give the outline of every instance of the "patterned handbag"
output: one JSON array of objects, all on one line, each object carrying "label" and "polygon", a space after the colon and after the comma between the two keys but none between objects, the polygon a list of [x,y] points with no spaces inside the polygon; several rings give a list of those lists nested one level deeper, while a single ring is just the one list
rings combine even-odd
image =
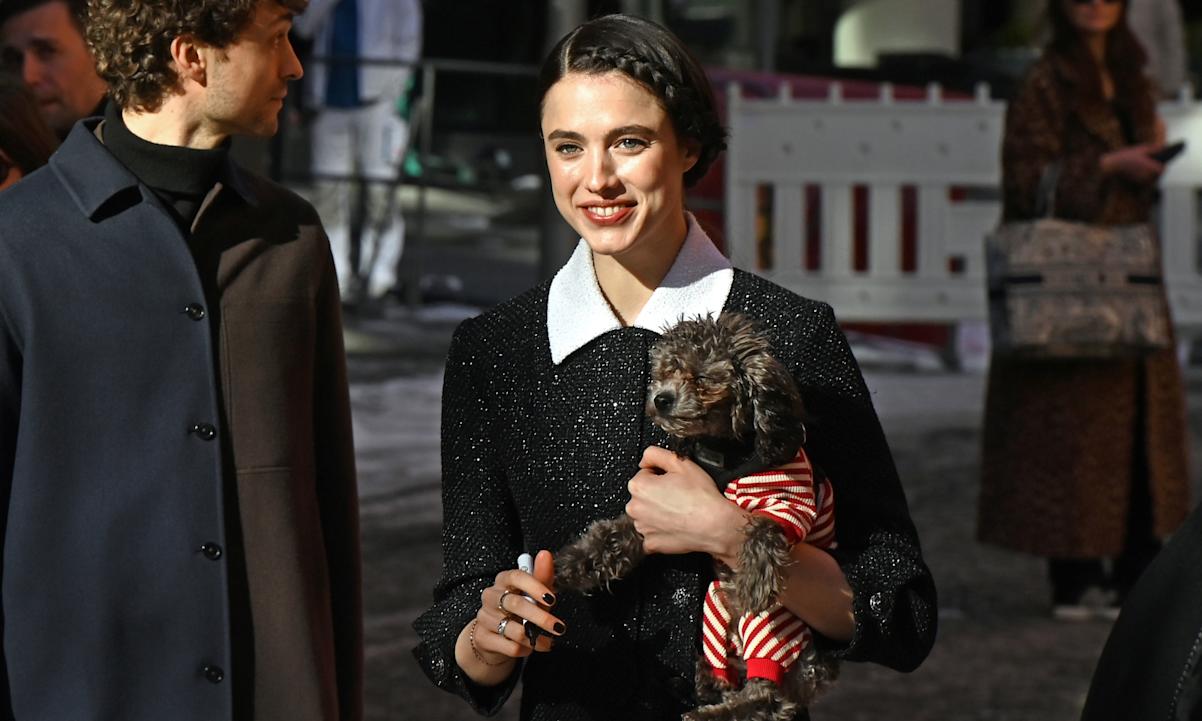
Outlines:
[{"label": "patterned handbag", "polygon": [[1102,359],[1132,356],[1172,346],[1171,320],[1164,289],[1158,240],[1151,224],[1104,226],[1054,219],[1054,191],[1061,171],[1057,163],[1046,169],[1040,183],[1040,219],[1005,223],[985,240],[991,336],[995,352],[1021,357],[1059,359]]}]

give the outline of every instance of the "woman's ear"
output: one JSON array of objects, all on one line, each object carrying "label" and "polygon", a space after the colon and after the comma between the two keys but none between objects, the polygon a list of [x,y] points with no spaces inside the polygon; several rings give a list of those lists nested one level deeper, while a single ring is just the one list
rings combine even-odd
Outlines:
[{"label": "woman's ear", "polygon": [[180,80],[181,86],[189,80],[203,86],[207,85],[207,54],[211,49],[200,45],[189,35],[179,35],[172,40],[169,50],[178,75]]},{"label": "woman's ear", "polygon": [[700,158],[701,146],[700,140],[692,139],[687,139],[681,148],[684,152],[682,173],[686,173],[694,167]]}]

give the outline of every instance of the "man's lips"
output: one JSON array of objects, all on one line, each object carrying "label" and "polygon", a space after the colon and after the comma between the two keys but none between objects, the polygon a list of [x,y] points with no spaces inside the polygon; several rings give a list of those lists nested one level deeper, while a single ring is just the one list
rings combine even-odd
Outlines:
[{"label": "man's lips", "polygon": [[614,225],[622,222],[633,212],[635,205],[613,204],[606,205],[582,206],[582,211],[589,221],[597,225]]}]

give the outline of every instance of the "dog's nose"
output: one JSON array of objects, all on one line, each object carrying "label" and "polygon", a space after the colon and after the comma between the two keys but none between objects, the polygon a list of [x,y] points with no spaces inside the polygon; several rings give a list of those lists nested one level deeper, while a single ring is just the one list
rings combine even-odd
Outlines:
[{"label": "dog's nose", "polygon": [[656,409],[661,413],[665,413],[671,410],[675,402],[675,396],[671,392],[665,391],[661,391],[655,395],[653,401]]}]

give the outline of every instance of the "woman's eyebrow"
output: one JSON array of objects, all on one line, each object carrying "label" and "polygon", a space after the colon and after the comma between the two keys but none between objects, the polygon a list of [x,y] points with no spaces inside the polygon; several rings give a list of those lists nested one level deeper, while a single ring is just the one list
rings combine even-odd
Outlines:
[{"label": "woman's eyebrow", "polygon": [[[632,124],[612,129],[606,133],[607,140],[611,140],[617,137],[625,135],[656,135],[655,130],[647,126],[636,124]],[[578,132],[566,130],[556,129],[546,136],[547,141],[562,139],[566,139],[581,142],[585,140],[584,136]]]}]

